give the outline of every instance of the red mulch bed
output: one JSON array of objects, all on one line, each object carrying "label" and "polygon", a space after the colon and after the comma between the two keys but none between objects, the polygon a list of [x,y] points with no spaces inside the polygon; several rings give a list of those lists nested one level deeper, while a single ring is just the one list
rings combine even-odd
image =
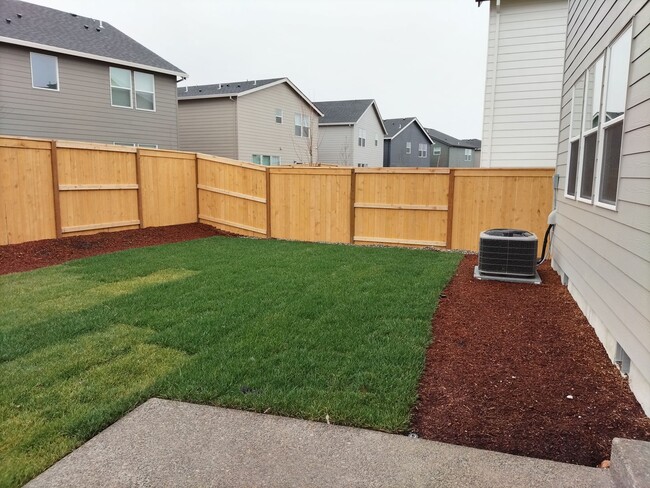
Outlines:
[{"label": "red mulch bed", "polygon": [[[466,256],[446,290],[433,320],[434,340],[427,352],[426,367],[419,387],[419,401],[413,411],[414,431],[424,438],[456,444],[571,463],[594,466],[609,457],[613,437],[650,440],[650,420],[644,414],[617,369],[611,363],[592,329],[555,272],[546,264],[539,269],[544,284],[538,286],[473,280],[476,256]],[[181,225],[87,235],[0,246],[0,274],[24,271],[109,252],[220,235],[233,235],[202,224]]]},{"label": "red mulch bed", "polygon": [[611,441],[615,436],[650,441],[650,419],[646,417],[617,368],[612,364],[590,325],[556,274],[547,263],[540,267],[541,286],[474,280],[472,275],[477,256],[466,256],[444,294],[433,321],[434,340],[427,352],[425,369],[419,388],[419,402],[413,411],[414,431],[423,438],[461,445],[594,467],[610,457]]},{"label": "red mulch bed", "polygon": [[113,232],[107,232],[95,234],[36,241],[10,245],[0,246],[0,275],[5,274],[25,271],[61,263],[75,259],[129,249],[190,240],[218,235],[231,236],[235,235],[214,228],[208,225],[196,223]]}]

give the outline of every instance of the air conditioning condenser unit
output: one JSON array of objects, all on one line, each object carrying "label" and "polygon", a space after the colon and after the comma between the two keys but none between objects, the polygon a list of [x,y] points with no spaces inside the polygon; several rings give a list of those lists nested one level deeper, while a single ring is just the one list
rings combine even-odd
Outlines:
[{"label": "air conditioning condenser unit", "polygon": [[540,284],[541,280],[537,271],[537,254],[538,240],[535,234],[524,230],[514,229],[491,229],[480,233],[478,264],[474,271],[474,277],[483,280],[494,280],[512,282]]}]

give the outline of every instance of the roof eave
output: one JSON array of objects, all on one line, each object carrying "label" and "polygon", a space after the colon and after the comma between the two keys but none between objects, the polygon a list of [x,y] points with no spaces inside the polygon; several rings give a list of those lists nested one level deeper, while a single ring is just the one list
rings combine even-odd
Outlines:
[{"label": "roof eave", "polygon": [[109,57],[91,54],[50,45],[1,36],[0,37],[0,43],[5,43],[52,52],[103,62],[136,68],[179,77],[184,78],[188,77],[187,73],[180,71],[171,70]]}]

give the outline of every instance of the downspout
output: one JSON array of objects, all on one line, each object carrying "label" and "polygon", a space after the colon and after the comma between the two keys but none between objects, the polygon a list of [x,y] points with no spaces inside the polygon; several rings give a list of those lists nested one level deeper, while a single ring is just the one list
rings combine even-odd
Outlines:
[{"label": "downspout", "polygon": [[491,106],[490,108],[491,112],[489,126],[490,130],[488,159],[490,168],[492,165],[492,156],[493,130],[495,114],[494,112],[495,106],[496,92],[495,94],[498,64],[500,37],[500,0],[496,0],[495,6],[496,8],[495,33],[494,59],[493,62],[493,73],[491,85]]}]

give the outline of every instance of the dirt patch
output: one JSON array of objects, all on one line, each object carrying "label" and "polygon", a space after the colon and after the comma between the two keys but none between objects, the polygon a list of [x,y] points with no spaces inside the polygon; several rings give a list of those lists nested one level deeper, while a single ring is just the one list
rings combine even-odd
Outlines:
[{"label": "dirt patch", "polygon": [[427,352],[425,370],[419,388],[419,401],[413,412],[413,429],[423,438],[461,445],[594,467],[609,456],[613,437],[650,440],[650,422],[633,396],[626,381],[609,359],[590,325],[556,274],[546,262],[539,270],[543,283],[539,286],[474,280],[472,275],[477,256],[466,256],[444,294],[433,321],[434,340]]},{"label": "dirt patch", "polygon": [[235,236],[207,225],[197,223],[180,225],[113,232],[106,232],[96,234],[43,240],[11,245],[0,246],[0,275],[16,272],[20,272],[62,263],[70,260],[134,248],[184,241],[218,235]]}]

